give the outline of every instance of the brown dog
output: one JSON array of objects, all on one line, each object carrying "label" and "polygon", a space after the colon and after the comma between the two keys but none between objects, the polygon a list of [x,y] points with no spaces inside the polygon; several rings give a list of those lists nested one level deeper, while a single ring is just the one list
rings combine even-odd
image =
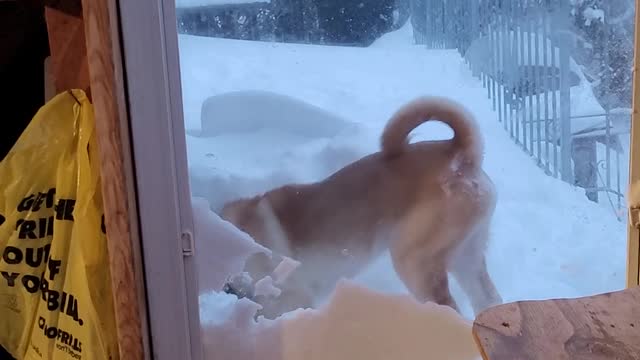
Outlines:
[{"label": "brown dog", "polygon": [[[353,277],[376,255],[389,248],[395,270],[412,294],[420,301],[432,301],[459,310],[449,291],[447,272],[452,272],[470,299],[475,313],[502,301],[487,271],[485,253],[496,196],[494,185],[482,169],[483,143],[474,119],[462,106],[444,98],[423,97],[406,104],[390,119],[381,137],[381,151],[367,156],[347,166],[320,182],[301,185],[287,185],[249,199],[242,199],[226,204],[220,213],[222,217],[253,237],[257,242],[277,253],[300,261],[301,265],[281,295],[285,303],[290,299],[296,299],[294,303],[279,309],[277,313],[301,307],[312,307],[315,300],[330,293],[340,277]],[[454,137],[449,140],[408,143],[408,134],[422,123],[434,119],[442,121],[453,129]]]}]

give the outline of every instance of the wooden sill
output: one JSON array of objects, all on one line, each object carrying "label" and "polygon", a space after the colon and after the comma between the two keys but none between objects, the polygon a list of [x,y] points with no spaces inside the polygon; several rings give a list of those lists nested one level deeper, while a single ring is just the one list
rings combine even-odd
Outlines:
[{"label": "wooden sill", "polygon": [[640,360],[640,287],[634,287],[626,290],[582,298],[539,301],[525,301],[506,304],[491,308],[479,314],[473,325],[473,334],[484,360],[602,360]]}]

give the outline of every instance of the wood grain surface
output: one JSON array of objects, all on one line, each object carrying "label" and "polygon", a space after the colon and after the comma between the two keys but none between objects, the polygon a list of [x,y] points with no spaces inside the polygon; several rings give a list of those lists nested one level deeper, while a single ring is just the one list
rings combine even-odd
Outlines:
[{"label": "wood grain surface", "polygon": [[56,9],[45,7],[45,15],[51,55],[49,65],[50,76],[52,77],[56,94],[75,88],[80,89],[87,90],[89,86],[89,76],[83,19],[79,16],[74,16]]},{"label": "wood grain surface", "polygon": [[491,308],[479,314],[473,325],[473,335],[485,360],[614,360],[640,360],[640,286],[626,290],[582,298],[539,301],[527,301],[505,304]]},{"label": "wood grain surface", "polygon": [[[635,16],[635,37],[634,54],[633,77],[633,94],[631,128],[631,155],[629,165],[629,180],[630,184],[634,184],[640,181],[640,155],[637,150],[640,145],[640,75],[638,71],[640,68],[640,11],[636,11]],[[640,229],[632,225],[630,220],[628,223],[627,269],[627,287],[635,286],[640,284]],[[640,0],[635,0],[636,10],[640,5]]]},{"label": "wood grain surface", "polygon": [[132,239],[138,236],[132,236],[132,222],[135,217],[135,202],[132,196],[132,172],[128,138],[124,140],[125,132],[122,127],[126,116],[121,53],[117,30],[117,14],[115,0],[82,0],[83,13],[92,97],[94,108],[101,162],[102,189],[105,209],[105,221],[108,244],[118,341],[120,360],[144,359],[142,321],[144,305],[143,289],[139,289],[141,274],[136,273],[137,267],[136,249],[139,244],[135,244]]}]

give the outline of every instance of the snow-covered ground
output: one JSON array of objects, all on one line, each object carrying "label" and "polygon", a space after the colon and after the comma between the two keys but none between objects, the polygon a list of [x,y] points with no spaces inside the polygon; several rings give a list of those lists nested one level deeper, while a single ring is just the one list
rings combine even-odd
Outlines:
[{"label": "snow-covered ground", "polygon": [[[206,198],[214,211],[229,198],[257,193],[287,182],[320,180],[339,167],[378,149],[378,137],[387,119],[400,105],[420,95],[435,95],[451,97],[467,106],[476,116],[486,142],[485,170],[496,184],[499,194],[488,255],[489,270],[505,301],[581,296],[623,288],[625,276],[626,228],[606,206],[589,202],[582,191],[545,175],[525,153],[511,141],[498,121],[480,81],[472,77],[468,68],[456,52],[448,50],[428,50],[412,44],[411,29],[409,24],[396,32],[388,34],[369,48],[352,48],[253,42],[185,36],[179,37],[183,97],[190,171],[193,195]],[[292,131],[281,125],[290,122],[286,109],[267,111],[254,109],[262,126],[254,131],[226,125],[238,119],[201,117],[203,102],[211,96],[242,90],[263,90],[289,96],[329,112],[343,121],[334,121],[335,135],[327,131],[314,135],[314,124],[298,119],[309,131]],[[229,301],[230,296],[204,291],[200,298],[205,341],[223,351],[245,351],[236,342],[241,336],[225,335],[224,341],[211,339],[230,332],[216,332],[224,323],[233,323],[234,329],[252,339],[245,345],[255,350],[264,338],[255,335],[270,322],[261,321],[261,325],[247,325],[248,314],[234,319],[238,312],[253,312],[251,305]],[[344,306],[343,294],[389,300],[407,292],[395,274],[388,256],[383,256],[353,281],[369,290],[346,286],[329,306]],[[452,134],[445,126],[433,122],[414,131],[413,140],[445,138]],[[375,324],[362,322],[359,331],[372,332],[370,340],[378,346],[419,346],[421,340],[379,345],[385,337],[374,333]],[[236,130],[217,133],[214,137],[200,137],[201,120]],[[291,342],[299,331],[318,334],[290,318],[280,328],[299,329],[288,335]],[[454,295],[462,306],[465,317],[473,317],[468,304],[454,282]],[[330,310],[326,312],[301,312],[297,319],[303,322],[313,317],[326,319]],[[404,323],[391,326],[405,327],[401,334],[414,330]],[[459,331],[468,332],[468,324],[463,321]],[[424,352],[402,358],[424,358]],[[326,334],[332,329],[330,320],[323,328]],[[208,213],[209,221],[219,221],[214,214]],[[205,212],[207,207],[200,204],[195,211]],[[387,317],[373,312],[372,319]],[[459,341],[471,345],[471,337]],[[199,233],[196,237],[203,239],[210,235]],[[281,338],[274,338],[282,344],[289,343]],[[307,344],[323,344],[316,339]],[[345,358],[334,354],[325,358]],[[452,315],[448,321],[461,321]]]}]

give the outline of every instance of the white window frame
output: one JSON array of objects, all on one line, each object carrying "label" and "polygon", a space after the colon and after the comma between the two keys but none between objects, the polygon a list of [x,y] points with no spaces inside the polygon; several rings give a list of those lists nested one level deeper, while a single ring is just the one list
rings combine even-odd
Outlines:
[{"label": "white window frame", "polygon": [[193,251],[193,223],[187,164],[186,139],[183,116],[175,6],[174,0],[134,0],[119,2],[119,35],[121,39],[133,154],[135,169],[148,310],[152,352],[149,357],[158,360],[201,360],[203,356],[199,321],[197,276]]}]

